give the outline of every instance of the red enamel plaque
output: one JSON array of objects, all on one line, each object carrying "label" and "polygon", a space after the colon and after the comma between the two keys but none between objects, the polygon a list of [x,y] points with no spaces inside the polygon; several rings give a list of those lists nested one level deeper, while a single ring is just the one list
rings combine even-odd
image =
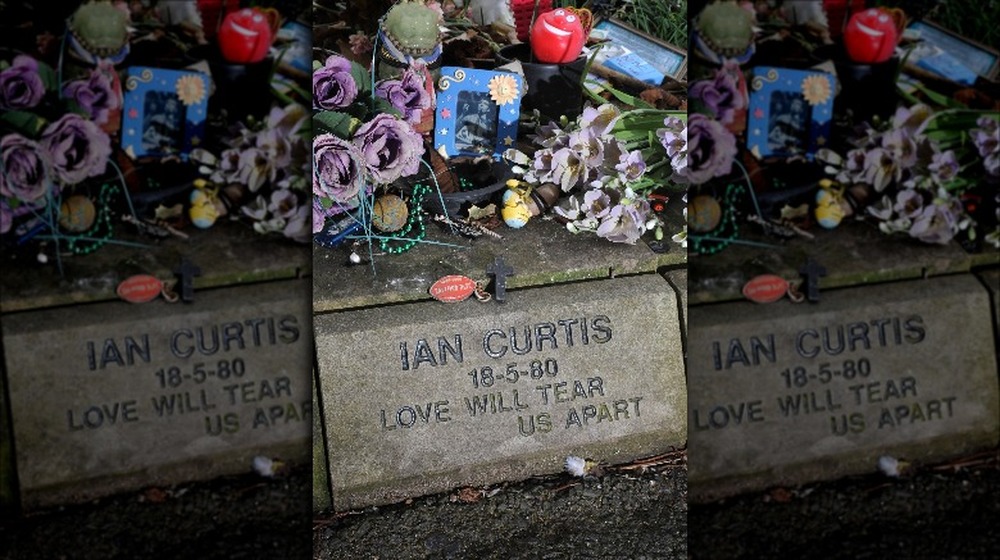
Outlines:
[{"label": "red enamel plaque", "polygon": [[154,276],[142,274],[130,277],[119,284],[117,288],[117,294],[123,299],[132,303],[142,303],[150,301],[159,296],[162,290],[162,282]]},{"label": "red enamel plaque", "polygon": [[470,278],[460,275],[448,275],[437,280],[430,288],[430,295],[439,301],[450,303],[459,302],[464,300],[470,296],[475,290],[476,286],[476,282]]},{"label": "red enamel plaque", "polygon": [[776,301],[780,299],[786,294],[788,287],[788,282],[784,279],[775,275],[766,274],[758,276],[752,279],[744,286],[742,291],[745,297],[757,303],[768,303]]}]

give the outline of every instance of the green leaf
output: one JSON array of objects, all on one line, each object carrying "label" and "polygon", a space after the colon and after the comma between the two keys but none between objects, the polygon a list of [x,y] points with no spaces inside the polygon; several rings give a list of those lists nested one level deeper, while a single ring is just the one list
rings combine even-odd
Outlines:
[{"label": "green leaf", "polygon": [[379,97],[375,97],[373,101],[373,110],[377,113],[387,113],[398,117],[402,117],[402,113],[397,109],[388,101]]},{"label": "green leaf", "polygon": [[323,111],[316,114],[313,119],[315,124],[318,129],[331,133],[341,138],[346,139],[350,138],[355,128],[354,121],[360,122],[349,114],[332,111]]},{"label": "green leaf", "polygon": [[47,91],[57,91],[59,86],[57,74],[53,68],[44,62],[38,61],[38,73]]},{"label": "green leaf", "polygon": [[371,76],[365,68],[359,64],[351,60],[351,74],[354,79],[356,84],[358,87],[359,95],[368,95],[372,90]]},{"label": "green leaf", "polygon": [[0,121],[8,125],[25,136],[33,139],[38,137],[44,127],[48,124],[46,120],[33,113],[24,111],[7,111],[0,114]]}]

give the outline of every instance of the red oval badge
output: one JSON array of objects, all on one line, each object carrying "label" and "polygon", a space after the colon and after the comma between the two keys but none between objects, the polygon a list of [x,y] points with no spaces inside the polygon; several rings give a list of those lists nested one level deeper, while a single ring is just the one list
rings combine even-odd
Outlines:
[{"label": "red oval badge", "polygon": [[785,279],[775,275],[765,274],[756,277],[752,279],[743,287],[742,292],[744,296],[753,301],[759,303],[768,303],[776,301],[782,298],[787,292],[789,284]]},{"label": "red oval badge", "polygon": [[117,292],[118,296],[127,301],[133,303],[143,303],[153,300],[161,294],[163,286],[162,282],[157,278],[150,275],[140,274],[128,278],[119,284],[117,288]]},{"label": "red oval badge", "polygon": [[469,297],[476,290],[476,282],[470,278],[460,275],[447,275],[437,280],[429,289],[430,295],[439,301],[447,303],[453,303],[462,301]]}]

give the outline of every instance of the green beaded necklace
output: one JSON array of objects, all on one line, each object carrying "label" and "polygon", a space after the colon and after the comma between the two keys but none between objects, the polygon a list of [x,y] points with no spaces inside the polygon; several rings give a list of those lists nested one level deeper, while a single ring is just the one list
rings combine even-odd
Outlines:
[{"label": "green beaded necklace", "polygon": [[729,184],[726,188],[723,206],[722,217],[719,225],[712,232],[711,236],[700,236],[689,233],[688,237],[691,248],[699,254],[710,255],[717,253],[732,243],[738,235],[738,227],[736,223],[736,205],[743,193],[743,185]]},{"label": "green beaded necklace", "polygon": [[92,227],[81,236],[67,236],[67,246],[71,252],[77,255],[86,255],[92,253],[106,244],[112,236],[113,232],[111,221],[111,214],[110,203],[112,196],[116,194],[115,185],[106,183],[101,186],[98,198],[97,211],[97,216]]}]

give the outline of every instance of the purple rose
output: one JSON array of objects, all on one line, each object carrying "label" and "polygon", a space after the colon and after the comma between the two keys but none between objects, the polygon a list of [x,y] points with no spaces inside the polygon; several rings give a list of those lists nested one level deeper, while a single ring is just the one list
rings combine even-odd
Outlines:
[{"label": "purple rose", "polygon": [[73,99],[93,121],[99,124],[105,124],[108,120],[110,111],[121,107],[121,101],[113,89],[111,80],[105,71],[99,68],[92,71],[89,79],[72,81],[66,84],[63,89],[64,96]]},{"label": "purple rose", "polygon": [[0,161],[2,165],[0,180],[0,194],[25,202],[31,202],[41,199],[45,196],[47,188],[45,157],[38,144],[33,141],[16,134],[9,134],[0,141]]},{"label": "purple rose", "polygon": [[323,197],[331,199],[335,205],[353,209],[357,204],[356,198],[361,188],[362,180],[361,155],[353,144],[331,134],[320,134],[313,139],[313,193],[314,197]]},{"label": "purple rose", "polygon": [[701,184],[713,178],[729,174],[732,169],[732,164],[737,155],[736,140],[732,133],[725,128],[722,124],[701,114],[692,114],[688,120],[688,130],[687,137],[688,141],[687,164],[683,175],[693,184]]},{"label": "purple rose", "polygon": [[723,124],[728,124],[733,121],[736,111],[746,107],[746,100],[738,86],[737,77],[739,70],[737,66],[735,69],[723,67],[717,71],[714,80],[701,80],[692,84],[689,94],[692,98],[700,100],[709,111]]},{"label": "purple rose", "polygon": [[41,142],[48,154],[57,177],[66,185],[76,184],[86,178],[103,174],[111,154],[110,138],[97,125],[76,114],[67,114],[47,126],[43,132]]},{"label": "purple rose", "polygon": [[44,84],[38,71],[38,64],[36,60],[26,55],[17,55],[10,67],[0,72],[0,109],[25,109],[35,107],[44,96],[45,91]]},{"label": "purple rose", "polygon": [[331,55],[326,61],[323,67],[313,72],[313,101],[314,107],[329,110],[344,108],[354,102],[358,94],[358,88],[351,73],[351,64],[349,60],[339,55]]},{"label": "purple rose", "polygon": [[377,96],[386,100],[401,113],[406,121],[415,125],[420,123],[423,110],[431,107],[432,101],[431,95],[425,87],[423,73],[408,67],[398,80],[391,79],[383,80],[376,85],[375,92]]},{"label": "purple rose", "polygon": [[418,171],[423,151],[422,137],[409,124],[383,112],[358,129],[354,137],[354,142],[360,150],[367,170],[378,184],[388,184],[400,178],[414,174]]}]

